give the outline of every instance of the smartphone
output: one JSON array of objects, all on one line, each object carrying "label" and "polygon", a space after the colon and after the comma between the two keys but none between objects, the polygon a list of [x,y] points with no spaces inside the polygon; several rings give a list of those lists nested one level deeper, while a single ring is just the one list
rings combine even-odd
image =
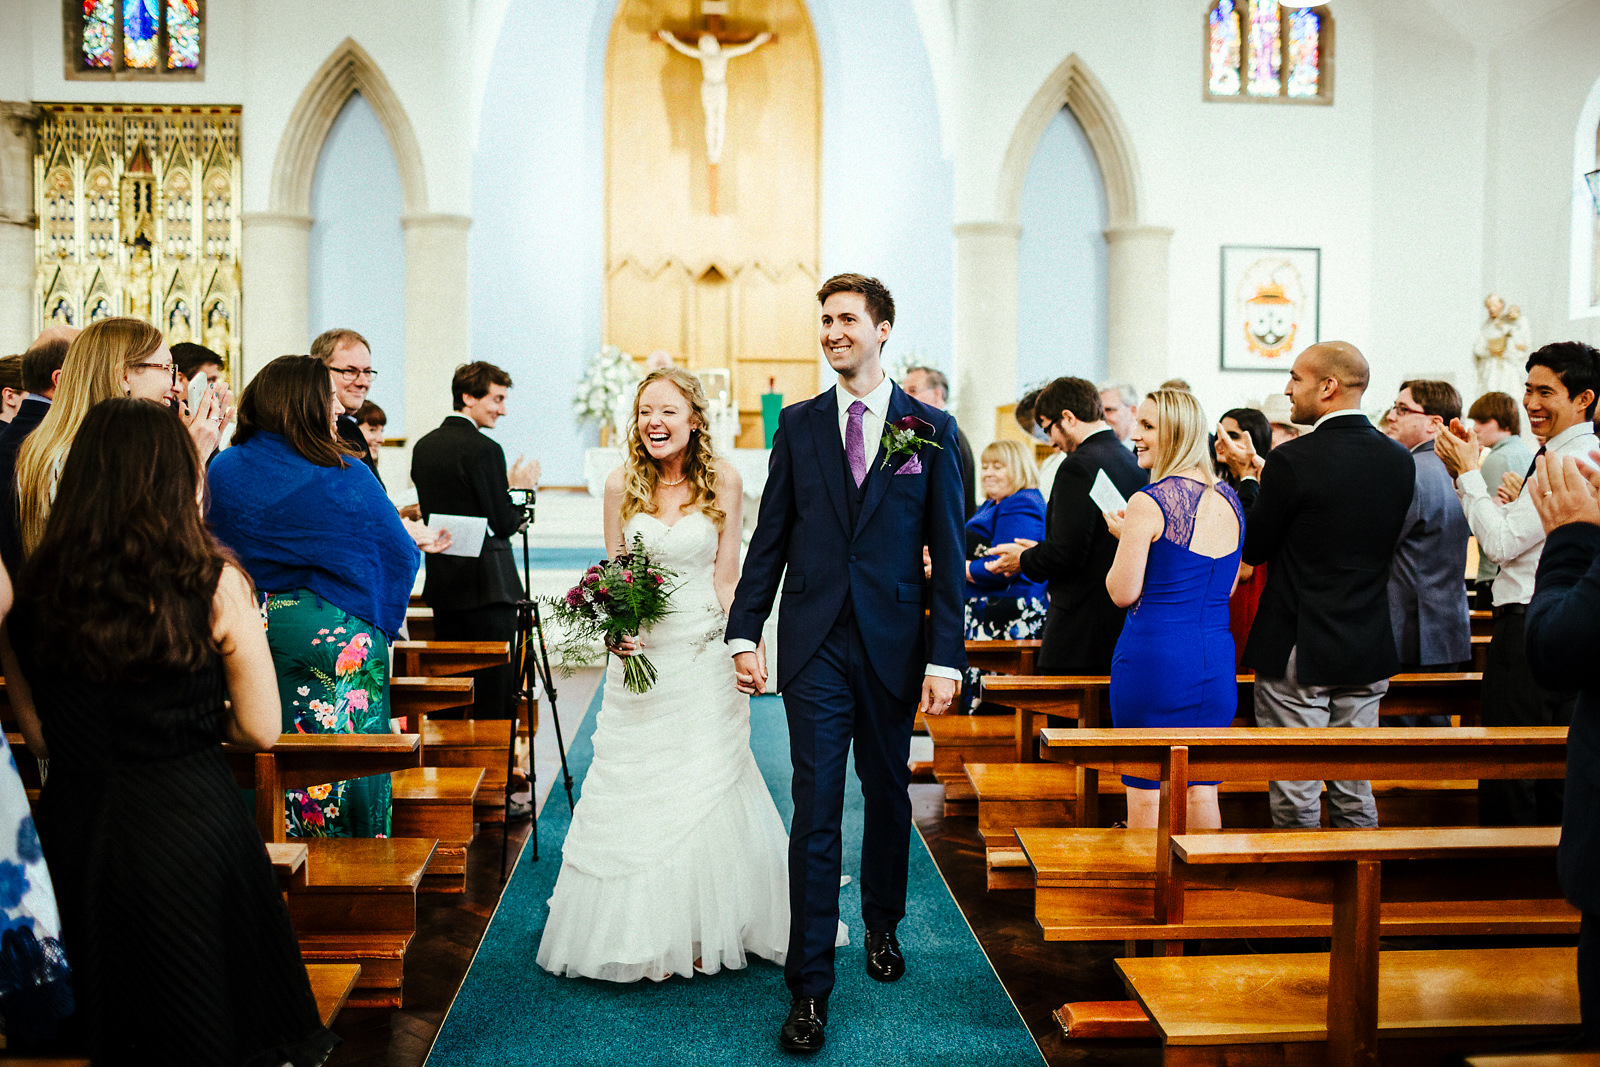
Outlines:
[{"label": "smartphone", "polygon": [[197,413],[201,402],[210,383],[208,379],[204,373],[198,373],[189,381],[187,393],[188,410],[191,415]]}]

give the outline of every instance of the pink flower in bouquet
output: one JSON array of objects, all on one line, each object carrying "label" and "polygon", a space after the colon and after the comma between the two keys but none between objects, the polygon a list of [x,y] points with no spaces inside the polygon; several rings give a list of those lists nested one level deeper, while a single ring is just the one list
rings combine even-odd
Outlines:
[{"label": "pink flower in bouquet", "polygon": [[630,584],[633,582],[633,574],[631,570],[625,570],[623,573],[623,581]]}]

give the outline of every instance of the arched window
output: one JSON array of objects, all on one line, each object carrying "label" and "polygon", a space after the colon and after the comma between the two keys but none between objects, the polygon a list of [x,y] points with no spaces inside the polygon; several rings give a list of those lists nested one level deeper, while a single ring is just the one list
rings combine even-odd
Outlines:
[{"label": "arched window", "polygon": [[200,79],[203,68],[204,0],[64,0],[64,33],[68,79]]},{"label": "arched window", "polygon": [[1325,6],[1293,6],[1273,0],[1211,0],[1206,19],[1206,59],[1204,95],[1207,100],[1241,100],[1322,103],[1332,103],[1332,64],[1333,22]]}]

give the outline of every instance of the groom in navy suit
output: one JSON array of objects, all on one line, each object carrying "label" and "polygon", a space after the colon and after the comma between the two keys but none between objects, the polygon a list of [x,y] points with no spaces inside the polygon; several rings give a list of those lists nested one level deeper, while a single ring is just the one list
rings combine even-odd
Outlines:
[{"label": "groom in navy suit", "polygon": [[[778,678],[790,730],[794,804],[789,855],[791,929],[784,974],[794,1001],[779,1040],[785,1051],[807,1053],[822,1048],[834,970],[842,844],[840,830],[848,753],[852,742],[866,806],[860,879],[868,975],[880,981],[898,980],[906,967],[895,932],[905,909],[911,811],[907,790],[909,741],[916,710],[943,715],[950,707],[965,660],[962,615],[963,512],[956,423],[949,415],[912,399],[884,375],[879,358],[895,317],[892,296],[878,280],[848,273],[828,280],[819,292],[822,353],[839,376],[837,386],[782,410],[757,523],[728,621],[727,638],[741,691],[761,693],[768,677],[760,636],[782,579],[778,640]],[[932,576],[924,578],[922,546],[931,550]]]}]

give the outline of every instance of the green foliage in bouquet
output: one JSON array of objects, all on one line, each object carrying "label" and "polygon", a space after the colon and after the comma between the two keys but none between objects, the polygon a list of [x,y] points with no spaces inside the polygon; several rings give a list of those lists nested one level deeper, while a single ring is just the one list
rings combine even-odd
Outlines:
[{"label": "green foliage in bouquet", "polygon": [[[655,562],[645,547],[642,536],[635,534],[631,552],[594,564],[564,596],[546,600],[565,630],[556,647],[563,676],[569,676],[575,668],[593,663],[592,644],[598,639],[610,646],[651,626],[671,612],[669,581],[679,575]],[[651,688],[658,672],[645,655],[622,656],[625,683],[631,692],[644,693]]]}]

